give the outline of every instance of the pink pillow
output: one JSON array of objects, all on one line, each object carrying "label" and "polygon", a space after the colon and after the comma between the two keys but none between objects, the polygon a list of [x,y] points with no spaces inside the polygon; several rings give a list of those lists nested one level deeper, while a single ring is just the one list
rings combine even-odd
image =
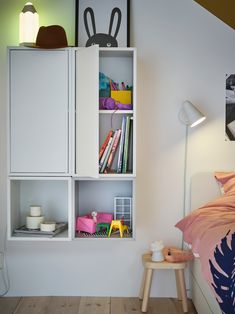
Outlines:
[{"label": "pink pillow", "polygon": [[[201,207],[194,210],[188,215],[178,222],[175,226],[181,230],[184,234],[184,239],[187,243],[192,244],[194,252],[198,252],[198,249],[200,241],[206,231],[220,226],[230,224],[234,225],[235,213],[235,172],[226,173],[222,172],[216,172],[215,177],[222,186],[224,190],[225,194],[213,200]],[[213,236],[213,233],[210,234]]]},{"label": "pink pillow", "polygon": [[231,193],[235,193],[235,172],[215,172],[215,177],[217,181],[218,181],[221,186],[222,190],[224,194]]}]

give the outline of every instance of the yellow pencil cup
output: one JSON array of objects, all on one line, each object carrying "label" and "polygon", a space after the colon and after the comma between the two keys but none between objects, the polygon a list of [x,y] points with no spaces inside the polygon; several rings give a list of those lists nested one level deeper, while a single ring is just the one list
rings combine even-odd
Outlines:
[{"label": "yellow pencil cup", "polygon": [[119,102],[123,104],[132,104],[132,99],[131,101],[132,96],[132,92],[129,90],[122,90],[118,91],[116,90],[112,90],[111,93],[111,98],[112,98]]}]

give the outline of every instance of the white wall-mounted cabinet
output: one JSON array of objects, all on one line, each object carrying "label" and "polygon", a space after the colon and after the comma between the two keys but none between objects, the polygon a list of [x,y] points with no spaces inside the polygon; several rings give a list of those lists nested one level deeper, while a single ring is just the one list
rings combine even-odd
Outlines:
[{"label": "white wall-mounted cabinet", "polygon": [[[53,50],[33,49],[21,47],[9,48],[9,163],[8,206],[8,238],[19,240],[49,239],[38,236],[32,236],[22,237],[14,235],[14,230],[24,224],[30,205],[37,204],[42,206],[47,219],[68,222],[68,230],[57,235],[49,240],[67,240],[83,238],[76,233],[76,220],[78,216],[90,214],[92,210],[114,213],[114,197],[128,197],[133,199],[131,213],[133,217],[129,235],[124,238],[135,238],[135,205],[136,145],[136,50],[132,48],[115,48],[99,49],[98,45],[87,48],[69,48]],[[125,170],[118,171],[118,164],[119,146],[112,163],[108,171],[99,171],[99,154],[107,134],[112,130],[121,129],[124,118],[129,120],[131,125],[128,135],[127,166]],[[99,75],[100,71],[115,82],[123,82],[131,87],[131,101],[133,108],[126,110],[109,109],[99,109]]]},{"label": "white wall-mounted cabinet", "polygon": [[[136,157],[134,152],[136,151],[136,50],[133,48],[127,48],[117,49],[113,48],[105,49],[99,49],[96,45],[88,48],[76,51],[76,146],[76,161],[75,174],[81,177],[91,177],[96,178],[104,176],[115,177],[135,176],[136,172]],[[118,153],[116,153],[111,171],[105,174],[99,172],[99,152],[104,141],[109,131],[121,128],[122,124],[122,120],[124,116],[130,116],[132,126],[128,156],[128,165],[126,173],[117,173],[117,165]],[[99,72],[103,73],[109,78],[119,83],[121,93],[122,91],[121,82],[125,82],[125,85],[132,87],[131,94],[132,110],[99,110]]]},{"label": "white wall-mounted cabinet", "polygon": [[131,102],[133,106],[132,110],[99,110],[99,149],[100,149],[109,131],[118,129],[122,127],[122,121],[124,117],[130,117],[130,128],[127,167],[126,171],[117,172],[118,170],[118,158],[119,146],[112,165],[112,169],[106,173],[99,174],[100,176],[121,177],[135,177],[136,173],[136,96],[136,50],[133,48],[126,48],[119,49],[112,48],[108,49],[100,49],[99,54],[99,71],[111,79],[119,85],[119,92],[122,94],[123,90],[121,85],[123,81],[125,87],[129,86],[131,95]]},{"label": "white wall-mounted cabinet", "polygon": [[51,51],[28,49],[9,49],[9,85],[10,139],[10,173],[16,174],[21,173],[27,174],[32,173],[40,174],[45,173],[53,173],[66,174],[69,170],[69,88],[70,81],[69,72],[69,50],[63,50]]},{"label": "white wall-mounted cabinet", "polygon": [[84,177],[98,177],[98,136],[99,122],[98,118],[99,74],[99,51],[98,46],[93,46],[86,49],[81,49],[76,51],[76,117],[75,121],[76,125],[76,175]]}]

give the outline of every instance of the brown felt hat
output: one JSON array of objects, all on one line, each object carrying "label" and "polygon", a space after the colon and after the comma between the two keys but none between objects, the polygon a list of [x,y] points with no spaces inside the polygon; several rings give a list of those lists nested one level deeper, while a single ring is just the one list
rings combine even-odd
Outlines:
[{"label": "brown felt hat", "polygon": [[59,25],[52,25],[48,26],[42,26],[40,27],[37,35],[35,47],[50,49],[67,47],[68,45],[67,40],[66,33],[63,27]]}]

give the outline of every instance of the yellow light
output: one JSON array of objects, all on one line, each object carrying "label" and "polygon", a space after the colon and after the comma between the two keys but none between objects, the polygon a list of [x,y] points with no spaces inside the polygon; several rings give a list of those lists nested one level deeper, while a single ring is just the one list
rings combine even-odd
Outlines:
[{"label": "yellow light", "polygon": [[27,2],[24,7],[19,16],[19,42],[21,45],[25,45],[35,43],[39,27],[39,16],[36,10],[31,2]]},{"label": "yellow light", "polygon": [[199,124],[205,120],[206,119],[205,115],[204,117],[202,117],[190,125],[190,127],[193,127]]}]

